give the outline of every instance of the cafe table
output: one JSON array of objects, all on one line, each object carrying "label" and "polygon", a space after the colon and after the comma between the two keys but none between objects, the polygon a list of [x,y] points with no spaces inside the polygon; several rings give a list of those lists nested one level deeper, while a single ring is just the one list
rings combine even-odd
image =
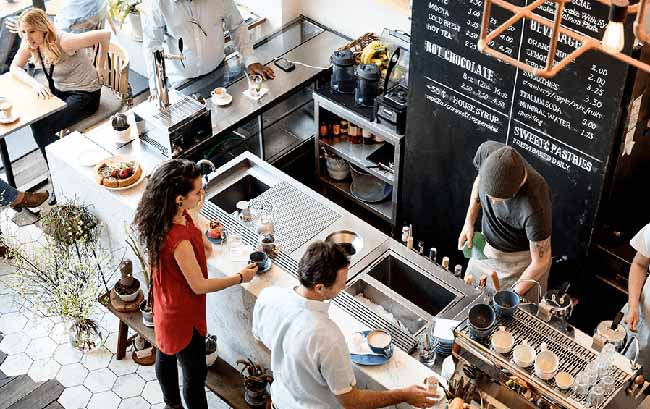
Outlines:
[{"label": "cafe table", "polygon": [[0,0],[0,20],[8,16],[14,15],[19,13],[24,10],[32,6],[34,0],[16,0],[14,1]]},{"label": "cafe table", "polygon": [[40,119],[64,108],[67,104],[57,97],[53,96],[47,99],[39,99],[35,91],[28,85],[14,78],[9,72],[0,76],[0,99],[13,103],[13,114],[19,116],[18,120],[9,124],[0,124],[0,156],[5,169],[8,183],[17,188],[14,178],[11,161],[9,156],[5,139],[9,134],[33,123]]}]

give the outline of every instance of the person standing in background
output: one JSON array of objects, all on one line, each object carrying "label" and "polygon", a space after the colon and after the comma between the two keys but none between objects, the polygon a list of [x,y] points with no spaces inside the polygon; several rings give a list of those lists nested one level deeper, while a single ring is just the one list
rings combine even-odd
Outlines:
[{"label": "person standing in background", "polygon": [[[552,260],[551,248],[552,214],[551,193],[548,185],[542,176],[530,166],[514,148],[494,141],[487,141],[479,146],[474,159],[474,164],[479,173],[474,182],[464,225],[458,240],[458,248],[462,249],[466,242],[471,248],[474,234],[474,225],[482,209],[482,232],[485,237],[484,260],[470,259],[466,273],[472,276],[475,282],[479,282],[482,275],[489,276],[496,270],[501,288],[509,288],[519,280],[533,280],[539,283],[543,294],[545,293]],[[519,295],[526,296],[535,284],[529,282],[518,282],[514,289]]]}]

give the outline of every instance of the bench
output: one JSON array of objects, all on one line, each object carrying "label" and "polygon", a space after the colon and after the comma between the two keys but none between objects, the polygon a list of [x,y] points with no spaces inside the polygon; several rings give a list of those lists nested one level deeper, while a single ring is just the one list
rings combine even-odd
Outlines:
[{"label": "bench", "polygon": [[[217,358],[216,362],[208,368],[208,373],[205,385],[231,407],[237,409],[248,409],[251,407],[244,401],[244,388],[240,373],[221,358]],[[154,346],[157,346],[156,342],[154,329],[143,324],[141,311],[129,312],[121,312],[116,310],[110,302],[110,297],[108,293],[100,297],[100,303],[119,319],[118,330],[117,350],[116,357],[119,360],[125,357],[128,344],[128,330],[130,328],[149,342]]]}]

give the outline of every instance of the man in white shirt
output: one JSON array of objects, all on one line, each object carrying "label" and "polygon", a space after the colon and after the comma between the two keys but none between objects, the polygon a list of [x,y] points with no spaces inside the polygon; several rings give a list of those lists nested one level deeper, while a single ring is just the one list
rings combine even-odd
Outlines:
[{"label": "man in white shirt", "polygon": [[435,404],[436,394],[416,385],[405,388],[383,391],[374,391],[356,388],[356,382],[345,338],[338,326],[328,317],[329,304],[324,301],[334,298],[346,285],[349,263],[347,258],[335,244],[320,241],[311,244],[300,261],[298,271],[301,286],[291,289],[268,287],[261,292],[255,306],[253,316],[253,335],[271,350],[271,367],[275,379],[270,388],[274,409],[321,409],[344,408],[367,409],[383,407],[405,402],[417,407],[429,407]]},{"label": "man in white shirt", "polygon": [[[628,283],[628,303],[624,308],[626,310],[625,322],[628,326],[629,330],[636,332],[636,336],[639,341],[639,354],[638,363],[643,365],[643,374],[646,379],[650,379],[650,322],[650,285],[647,279],[648,271],[650,264],[650,223],[641,229],[630,241],[630,245],[637,251],[630,268]],[[632,347],[630,352],[635,352]]]},{"label": "man in white shirt", "polygon": [[156,93],[153,62],[153,52],[162,49],[171,54],[179,54],[179,39],[182,39],[184,60],[182,64],[179,60],[169,60],[165,61],[167,77],[172,87],[176,87],[186,80],[207,74],[216,69],[224,61],[224,28],[228,30],[250,74],[257,74],[272,79],[274,75],[273,70],[259,63],[254,54],[247,27],[233,0],[145,0],[145,10],[142,14],[143,20],[143,47],[149,82],[149,86],[152,96]]}]

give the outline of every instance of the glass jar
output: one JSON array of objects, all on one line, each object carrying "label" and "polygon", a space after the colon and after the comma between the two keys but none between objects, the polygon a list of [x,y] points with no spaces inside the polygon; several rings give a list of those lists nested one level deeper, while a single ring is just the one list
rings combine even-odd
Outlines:
[{"label": "glass jar", "polygon": [[351,123],[349,125],[348,132],[348,136],[350,143],[357,144],[361,143],[361,137],[359,129],[355,124]]}]

